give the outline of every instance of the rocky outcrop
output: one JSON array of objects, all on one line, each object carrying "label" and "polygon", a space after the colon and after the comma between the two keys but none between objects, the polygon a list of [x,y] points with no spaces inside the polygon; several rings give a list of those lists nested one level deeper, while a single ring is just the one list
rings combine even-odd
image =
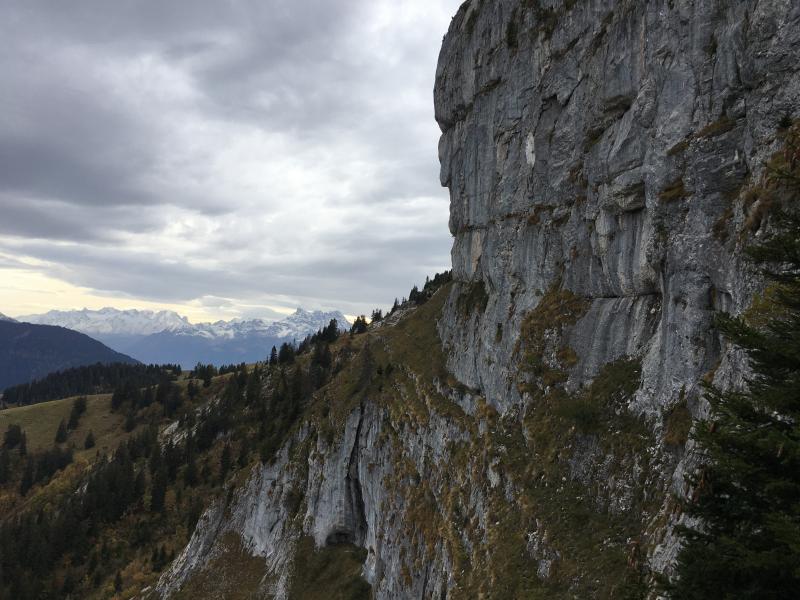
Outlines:
[{"label": "rocky outcrop", "polygon": [[[519,391],[518,333],[523,320],[554,284],[589,301],[586,312],[564,334],[564,341],[577,355],[567,386],[574,390],[590,381],[606,363],[628,355],[642,357],[642,383],[629,408],[659,422],[679,400],[687,400],[695,416],[704,409],[698,400],[700,379],[709,372],[722,382],[742,368],[735,356],[724,356],[722,342],[711,326],[715,310],[739,311],[748,305],[758,284],[740,258],[741,238],[752,233],[754,208],[741,203],[741,192],[758,182],[764,161],[775,148],[776,134],[800,107],[800,6],[787,0],[731,2],[708,0],[648,2],[596,1],[559,3],[473,0],[462,5],[444,42],[437,71],[436,116],[443,132],[439,147],[442,183],[450,188],[454,275],[457,282],[439,328],[448,349],[449,366],[462,382],[480,390],[499,411],[528,406],[532,399]],[[466,321],[457,301],[472,286],[483,284],[489,296],[483,311]],[[669,562],[656,557],[659,569]]]},{"label": "rocky outcrop", "polygon": [[[800,6],[789,0],[548,1],[472,0],[461,6],[442,45],[435,91],[436,117],[441,127],[441,180],[450,190],[454,281],[423,306],[367,334],[371,348],[357,354],[375,375],[335,405],[330,390],[352,384],[333,382],[312,411],[273,464],[256,466],[245,484],[208,510],[191,541],[159,585],[166,597],[210,561],[222,532],[234,531],[251,554],[266,558],[263,594],[287,597],[293,547],[300,536],[312,536],[318,547],[351,544],[367,550],[363,573],[378,598],[569,597],[645,597],[654,571],[668,574],[678,548],[672,526],[682,517],[671,495],[684,492],[689,424],[704,411],[699,384],[703,378],[725,385],[741,384],[743,360],[713,331],[713,312],[745,310],[760,285],[741,257],[741,246],[759,231],[762,207],[742,200],[745,190],[758,185],[763,165],[787,121],[800,116]],[[433,327],[442,341],[447,373],[437,365]],[[395,368],[374,372],[372,360]],[[409,339],[429,339],[408,350]]]},{"label": "rocky outcrop", "polygon": [[639,352],[646,356],[643,386],[637,409],[656,412],[673,401],[684,385],[690,391],[719,358],[719,341],[709,331],[711,313],[718,308],[737,310],[748,304],[753,288],[736,255],[737,243],[744,216],[736,194],[757,178],[783,120],[798,113],[800,78],[797,68],[800,7],[786,0],[729,3],[710,0],[649,2],[597,1],[559,3],[475,0],[462,5],[445,39],[437,72],[436,116],[444,132],[440,142],[441,182],[450,188],[454,272],[460,282],[483,282],[490,296],[485,312],[466,326],[452,301],[441,331],[451,350],[449,365],[462,381],[484,391],[492,404],[503,410],[522,401],[509,384],[515,377],[513,366],[515,335],[496,341],[497,324],[518,332],[520,322],[554,281],[592,301],[592,307],[576,326],[582,380],[589,380],[601,365],[620,356]]}]

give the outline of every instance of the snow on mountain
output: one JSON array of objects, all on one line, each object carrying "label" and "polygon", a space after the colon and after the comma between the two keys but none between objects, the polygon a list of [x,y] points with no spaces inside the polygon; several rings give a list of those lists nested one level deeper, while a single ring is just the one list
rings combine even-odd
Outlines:
[{"label": "snow on mountain", "polygon": [[262,319],[221,321],[210,323],[190,323],[188,319],[172,311],[124,310],[106,308],[99,310],[50,311],[44,314],[23,316],[21,320],[37,324],[57,325],[95,336],[146,336],[159,333],[169,332],[179,336],[194,336],[219,340],[249,337],[263,337],[300,340],[326,326],[333,318],[338,321],[342,330],[349,329],[350,323],[340,311],[309,311],[299,308],[292,314],[278,321],[270,322]]},{"label": "snow on mountain", "polygon": [[4,313],[0,313],[0,321],[17,322],[16,320],[3,314]]},{"label": "snow on mountain", "polygon": [[331,319],[336,319],[344,331],[351,325],[340,311],[308,311],[298,308],[293,314],[274,322],[261,319],[222,321],[211,323],[194,323],[172,311],[124,310],[106,308],[99,310],[52,311],[41,315],[28,315],[19,319],[37,324],[57,325],[86,334],[121,352],[147,364],[177,363],[188,369],[198,362],[220,365],[266,360],[272,346],[287,342],[298,342],[328,325]]},{"label": "snow on mountain", "polygon": [[200,336],[211,339],[233,339],[243,337],[264,337],[300,340],[328,325],[332,319],[336,319],[342,330],[349,330],[350,324],[346,317],[339,311],[307,311],[299,307],[294,313],[280,320],[271,322],[261,319],[222,321],[211,323],[199,323],[188,326],[175,331],[177,335],[189,335]]},{"label": "snow on mountain", "polygon": [[320,311],[308,311],[298,308],[293,314],[281,320],[270,324],[267,329],[267,335],[282,338],[293,338],[300,339],[328,325],[332,319],[336,319],[341,330],[349,330],[351,324],[341,312],[337,311],[324,312]]},{"label": "snow on mountain", "polygon": [[191,325],[186,317],[182,317],[173,311],[163,310],[159,311],[143,310],[120,310],[108,307],[98,310],[85,309],[81,310],[63,311],[53,310],[41,315],[25,315],[20,320],[36,324],[57,325],[90,335],[148,335],[165,331],[174,331]]}]

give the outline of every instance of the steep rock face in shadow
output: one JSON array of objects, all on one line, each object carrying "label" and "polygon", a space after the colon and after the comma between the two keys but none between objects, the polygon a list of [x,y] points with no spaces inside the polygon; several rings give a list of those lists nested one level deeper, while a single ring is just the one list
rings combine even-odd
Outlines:
[{"label": "steep rock face in shadow", "polygon": [[[450,188],[454,280],[423,306],[365,334],[344,372],[320,393],[274,464],[256,466],[246,481],[206,512],[190,543],[158,585],[161,596],[176,591],[216,555],[221,532],[236,532],[249,553],[265,558],[264,597],[291,597],[293,553],[301,536],[312,536],[318,547],[354,544],[366,550],[363,574],[378,598],[645,597],[655,572],[669,572],[678,547],[672,528],[682,518],[672,493],[684,493],[689,418],[703,413],[698,384],[705,377],[725,386],[742,383],[742,357],[726,347],[711,325],[715,310],[743,311],[761,286],[741,257],[742,243],[757,232],[757,208],[742,201],[743,192],[759,182],[764,161],[778,146],[777,132],[800,104],[800,7],[789,0],[636,2],[617,0],[574,2],[473,0],[461,6],[443,43],[435,91],[443,184]],[[347,368],[373,375],[348,377]]]}]

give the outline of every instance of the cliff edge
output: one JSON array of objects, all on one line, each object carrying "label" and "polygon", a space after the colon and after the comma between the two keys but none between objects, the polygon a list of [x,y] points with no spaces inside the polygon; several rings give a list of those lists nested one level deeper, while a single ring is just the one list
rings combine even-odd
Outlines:
[{"label": "cliff edge", "polygon": [[[743,312],[762,285],[742,259],[742,244],[760,232],[769,206],[757,196],[764,162],[778,149],[780,132],[800,116],[800,6],[789,0],[726,2],[710,0],[546,2],[542,0],[470,0],[459,9],[442,44],[435,90],[442,183],[450,189],[453,277],[424,304],[404,307],[391,320],[333,346],[335,377],[318,391],[274,460],[258,464],[231,483],[200,520],[191,541],[160,580],[154,595],[226,597],[226,576],[257,597],[496,598],[642,598],[652,594],[654,573],[669,573],[678,545],[672,529],[683,518],[673,496],[685,493],[684,473],[693,463],[688,433],[693,419],[705,413],[699,386],[704,379],[726,387],[742,383],[742,357],[727,347],[712,325],[715,311]],[[344,587],[332,588],[333,571],[347,575]],[[328,595],[314,597],[315,580]]]}]

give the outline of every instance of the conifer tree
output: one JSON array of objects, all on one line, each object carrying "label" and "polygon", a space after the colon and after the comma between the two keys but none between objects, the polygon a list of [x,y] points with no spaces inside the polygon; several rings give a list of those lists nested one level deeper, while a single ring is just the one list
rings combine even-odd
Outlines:
[{"label": "conifer tree", "polygon": [[[795,598],[800,588],[800,216],[795,212],[773,209],[772,222],[774,233],[747,251],[763,271],[769,284],[758,315],[740,319],[724,315],[717,320],[720,329],[730,342],[746,350],[751,371],[745,390],[723,391],[709,386],[707,396],[712,411],[709,420],[698,423],[694,436],[704,454],[704,466],[690,478],[694,491],[685,508],[698,524],[681,529],[686,542],[678,557],[677,580],[666,587],[672,598],[689,599],[714,598]],[[779,185],[773,186],[772,193],[781,196],[783,206],[800,201],[800,143],[778,162]]]},{"label": "conifer tree", "polygon": [[87,405],[87,401],[86,397],[78,397],[73,403],[70,414],[68,423],[67,425],[68,429],[73,430],[78,427],[80,417],[85,413]]},{"label": "conifer tree", "polygon": [[351,335],[356,335],[361,334],[366,332],[368,328],[368,324],[364,315],[359,315],[355,320],[351,328]]},{"label": "conifer tree", "polygon": [[249,440],[246,436],[242,441],[238,458],[236,463],[241,467],[245,467],[249,459],[250,445]]},{"label": "conifer tree", "polygon": [[150,510],[156,512],[163,512],[165,507],[165,498],[168,482],[167,470],[165,465],[161,464],[153,477],[152,484],[150,504]]},{"label": "conifer tree", "polygon": [[129,411],[126,416],[124,424],[124,428],[126,432],[130,432],[134,430],[137,424],[136,419],[136,415],[134,411]]},{"label": "conifer tree", "polygon": [[190,380],[187,386],[187,394],[190,401],[194,401],[195,398],[198,394],[198,390],[193,380]]},{"label": "conifer tree", "polygon": [[5,448],[12,449],[20,445],[24,436],[23,430],[21,428],[19,424],[9,424],[8,428],[4,435],[4,440],[3,444]]},{"label": "conifer tree", "polygon": [[0,451],[0,485],[5,484],[8,480],[11,474],[10,459],[7,448],[2,448]]},{"label": "conifer tree", "polygon": [[32,458],[28,458],[25,463],[22,478],[20,484],[20,493],[23,497],[26,495],[33,485],[34,481],[34,467]]},{"label": "conifer tree", "polygon": [[58,427],[55,438],[55,442],[57,444],[66,442],[68,433],[67,432],[67,427],[65,421],[62,419]]},{"label": "conifer tree", "polygon": [[283,343],[280,348],[278,352],[278,356],[277,360],[278,364],[284,365],[293,363],[295,359],[295,353],[294,349],[291,345],[287,343]]},{"label": "conifer tree", "polygon": [[192,487],[198,484],[199,480],[199,475],[197,466],[196,461],[193,454],[191,455],[188,460],[184,473],[184,484],[188,487]]},{"label": "conifer tree", "polygon": [[272,365],[276,365],[278,361],[278,355],[277,350],[275,346],[273,346],[270,355],[269,360],[269,364]]},{"label": "conifer tree", "polygon": [[247,405],[255,405],[260,396],[261,390],[261,371],[257,364],[251,373],[247,376],[245,397]]},{"label": "conifer tree", "polygon": [[230,446],[227,442],[223,448],[220,460],[220,480],[224,482],[225,478],[231,467],[232,461],[232,451]]},{"label": "conifer tree", "polygon": [[90,449],[94,447],[96,443],[95,440],[93,432],[90,430],[87,435],[85,439],[84,446],[85,449]]}]

